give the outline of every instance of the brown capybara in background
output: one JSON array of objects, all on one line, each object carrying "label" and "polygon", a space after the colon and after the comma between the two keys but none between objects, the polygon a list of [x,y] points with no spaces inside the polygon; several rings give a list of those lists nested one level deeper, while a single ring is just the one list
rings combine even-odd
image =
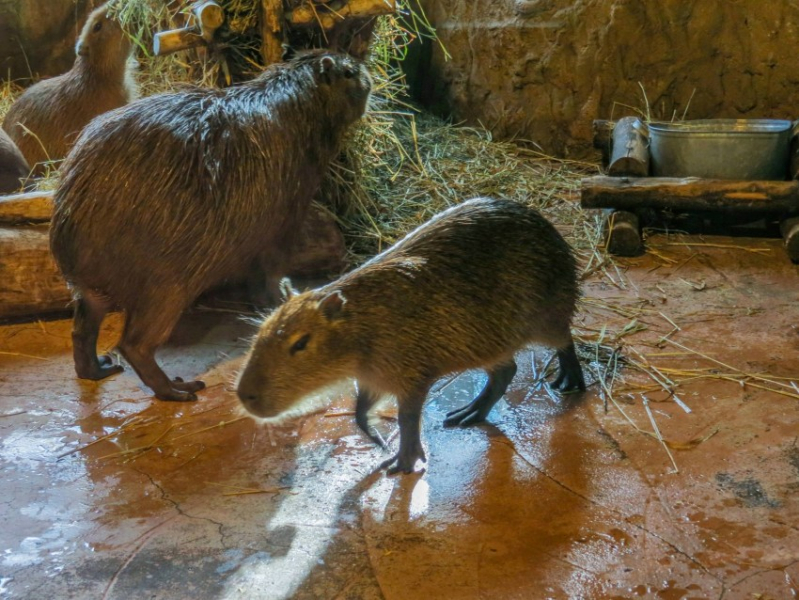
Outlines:
[{"label": "brown capybara in background", "polygon": [[396,464],[389,472],[412,472],[417,459],[426,459],[420,439],[421,408],[432,384],[444,375],[482,367],[488,372],[488,383],[472,403],[448,414],[445,425],[469,425],[483,420],[508,387],[517,369],[513,354],[531,342],[557,348],[560,370],[554,385],[562,391],[586,388],[570,331],[578,290],[575,261],[567,241],[536,211],[511,201],[478,198],[446,210],[367,263],[318,290],[293,295],[262,324],[237,385],[237,394],[247,410],[258,417],[275,417],[296,407],[303,398],[348,378],[357,380],[356,420],[361,429],[378,444],[383,440],[369,424],[368,411],[383,396],[394,395],[398,400],[400,437],[399,452],[381,466]]},{"label": "brown capybara in background", "polygon": [[76,46],[76,60],[71,70],[59,76],[41,81],[28,88],[12,105],[3,122],[3,128],[17,145],[36,175],[42,175],[46,171],[45,162],[63,159],[83,128],[96,116],[126,104],[136,96],[136,88],[128,67],[128,61],[132,46],[118,22],[108,17],[105,6],[101,6],[90,14],[83,28]]},{"label": "brown capybara in background", "polygon": [[19,190],[30,173],[30,169],[24,157],[17,147],[4,130],[0,130],[0,194],[7,194]]},{"label": "brown capybara in background", "polygon": [[94,120],[88,125],[63,165],[51,226],[51,250],[64,276],[74,289],[76,304],[73,337],[75,365],[79,378],[100,379],[122,370],[106,357],[97,358],[96,345],[99,326],[104,314],[115,305],[126,312],[125,328],[118,349],[157,397],[164,400],[191,400],[204,383],[169,379],[154,360],[155,350],[167,340],[183,310],[203,291],[233,274],[240,273],[267,249],[269,260],[262,265],[276,291],[299,227],[348,127],[363,116],[371,90],[371,79],[363,64],[345,55],[318,50],[296,55],[287,52],[288,62],[273,65],[254,80],[223,90],[197,88],[147,97]]}]

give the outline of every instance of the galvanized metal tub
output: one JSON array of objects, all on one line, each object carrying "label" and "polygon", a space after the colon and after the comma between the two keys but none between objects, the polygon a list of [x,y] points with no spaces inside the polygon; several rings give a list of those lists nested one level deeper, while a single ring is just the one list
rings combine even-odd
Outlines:
[{"label": "galvanized metal tub", "polygon": [[790,144],[793,133],[793,123],[788,120],[764,119],[711,119],[670,123],[650,122],[647,126],[650,144],[651,173],[656,176],[673,177],[695,177],[717,179],[767,180],[786,180],[788,173]]}]

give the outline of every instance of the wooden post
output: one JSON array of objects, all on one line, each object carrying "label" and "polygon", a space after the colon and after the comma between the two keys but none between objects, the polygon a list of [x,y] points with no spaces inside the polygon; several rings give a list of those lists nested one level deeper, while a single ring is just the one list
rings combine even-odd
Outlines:
[{"label": "wooden post", "polygon": [[593,147],[601,151],[602,155],[602,164],[603,168],[607,169],[609,165],[612,145],[612,135],[615,124],[614,122],[605,120],[594,120],[592,125],[593,131]]},{"label": "wooden post", "polygon": [[794,262],[799,262],[799,217],[794,217],[782,221],[780,224],[780,228],[784,241],[786,251],[790,259]]},{"label": "wooden post", "polygon": [[649,174],[649,155],[648,140],[640,130],[640,120],[636,117],[624,117],[617,122],[613,130],[612,139],[612,148],[608,173],[612,176],[623,176],[644,177]]},{"label": "wooden post", "polygon": [[262,0],[262,21],[261,25],[262,37],[262,44],[261,51],[265,65],[273,64],[282,60],[283,50],[282,46],[283,42],[284,9],[283,4],[283,0]]},{"label": "wooden post", "polygon": [[636,256],[642,253],[643,249],[639,220],[636,214],[626,211],[611,210],[606,212],[605,222],[604,226],[606,247],[609,252],[614,255],[629,257]]}]

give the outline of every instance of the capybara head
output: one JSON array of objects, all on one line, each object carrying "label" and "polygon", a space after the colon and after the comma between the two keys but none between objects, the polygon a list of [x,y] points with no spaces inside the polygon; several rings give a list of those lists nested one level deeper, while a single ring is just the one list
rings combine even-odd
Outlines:
[{"label": "capybara head", "polygon": [[87,19],[76,45],[76,53],[78,57],[101,71],[118,69],[120,64],[124,64],[133,46],[117,20],[108,15],[107,5],[103,5],[92,11]]},{"label": "capybara head", "polygon": [[317,392],[352,376],[356,367],[356,354],[348,351],[341,331],[346,325],[346,298],[338,291],[319,290],[298,294],[288,289],[284,282],[283,288],[288,297],[285,303],[268,316],[261,325],[237,385],[237,393],[245,408],[254,415],[265,418],[274,417],[298,407],[302,401]]},{"label": "capybara head", "polygon": [[354,123],[364,114],[372,89],[372,79],[366,67],[361,61],[342,53],[335,53],[322,49],[303,51],[296,51],[286,46],[282,59],[298,67],[306,64],[312,67],[320,88],[321,96],[328,104],[327,109],[331,114],[336,114],[342,120],[342,124],[347,125]]}]

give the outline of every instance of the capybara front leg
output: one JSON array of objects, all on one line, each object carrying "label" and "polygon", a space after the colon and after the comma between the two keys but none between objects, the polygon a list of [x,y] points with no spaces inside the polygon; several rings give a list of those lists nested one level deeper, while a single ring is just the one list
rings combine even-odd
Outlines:
[{"label": "capybara front leg", "polygon": [[567,348],[557,350],[557,354],[559,363],[559,372],[557,377],[552,386],[563,392],[582,390],[586,389],[582,370],[573,341]]},{"label": "capybara front leg", "polygon": [[413,473],[417,460],[427,461],[421,440],[421,411],[429,386],[423,393],[404,397],[398,398],[399,410],[398,417],[400,436],[399,452],[381,464],[379,468],[388,468],[388,474],[393,475],[400,472],[405,473]]},{"label": "capybara front leg", "polygon": [[460,426],[466,426],[483,422],[495,404],[504,394],[516,373],[517,367],[515,361],[511,361],[494,367],[488,371],[488,380],[484,388],[472,402],[456,410],[449,412],[443,423],[445,427]]},{"label": "capybara front leg", "polygon": [[96,349],[100,325],[107,311],[105,303],[99,298],[88,294],[77,298],[75,307],[72,337],[73,343],[73,353],[76,373],[79,378],[94,380],[99,380],[123,371],[123,366],[114,364],[110,356],[104,355],[98,357]]},{"label": "capybara front leg", "polygon": [[370,439],[382,448],[387,448],[385,441],[378,431],[370,424],[369,416],[369,412],[380,397],[359,384],[356,400],[355,418],[358,426]]}]

